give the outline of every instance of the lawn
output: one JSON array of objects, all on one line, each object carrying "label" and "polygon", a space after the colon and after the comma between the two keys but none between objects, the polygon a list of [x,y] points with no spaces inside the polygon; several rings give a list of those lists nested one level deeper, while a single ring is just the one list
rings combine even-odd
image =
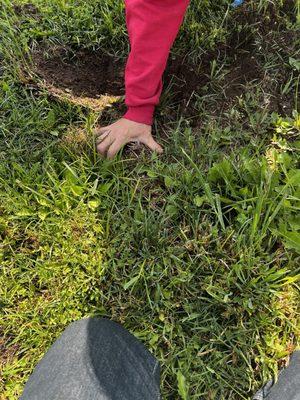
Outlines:
[{"label": "lawn", "polygon": [[0,247],[0,400],[15,400],[39,359],[69,323],[86,316],[107,317],[119,322],[138,337],[162,363],[162,398],[175,400],[250,399],[254,392],[288,362],[289,355],[299,345],[300,323],[300,118],[299,114],[300,30],[300,0],[249,0],[234,10],[228,1],[192,1],[184,24],[172,52],[164,79],[164,92],[154,127],[157,139],[166,148],[163,156],[157,156],[138,146],[129,146],[113,161],[103,160],[96,153],[93,138],[94,127],[114,120],[123,113],[123,67],[128,50],[122,0],[1,0],[0,9]]}]

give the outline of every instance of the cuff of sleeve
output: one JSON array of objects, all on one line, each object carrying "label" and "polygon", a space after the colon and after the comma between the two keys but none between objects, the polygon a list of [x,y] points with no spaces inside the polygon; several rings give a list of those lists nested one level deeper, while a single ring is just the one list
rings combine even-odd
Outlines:
[{"label": "cuff of sleeve", "polygon": [[155,106],[151,105],[144,105],[142,106],[128,107],[128,109],[124,116],[126,119],[140,123],[142,123],[148,125],[152,125],[153,121],[153,117],[155,108]]}]

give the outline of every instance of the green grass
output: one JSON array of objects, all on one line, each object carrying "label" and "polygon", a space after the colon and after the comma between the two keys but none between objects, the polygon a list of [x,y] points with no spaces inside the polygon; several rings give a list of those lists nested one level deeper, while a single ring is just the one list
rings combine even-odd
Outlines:
[{"label": "green grass", "polygon": [[[2,40],[0,44],[0,296],[0,400],[16,400],[35,364],[69,323],[84,316],[105,316],[121,323],[143,341],[161,362],[163,399],[250,399],[254,391],[277,372],[297,345],[299,336],[300,210],[299,65],[298,4],[288,8],[278,1],[271,7],[269,1],[249,2],[245,6],[259,18],[245,20],[242,9],[230,11],[227,1],[194,1],[173,52],[182,54],[198,65],[207,54],[212,54],[208,81],[191,99],[192,119],[176,106],[171,86],[166,88],[156,124],[158,138],[166,147],[163,157],[141,152],[139,160],[129,151],[114,161],[100,160],[93,146],[92,131],[99,116],[93,111],[51,98],[45,90],[38,90],[35,85],[22,83],[21,65],[31,68],[26,53],[41,42],[71,46],[75,52],[78,47],[88,47],[125,57],[127,50],[122,1],[65,1],[34,1],[39,14],[23,11],[16,14],[8,2],[3,1],[0,10],[0,27]],[[250,48],[259,64],[259,77],[242,81],[243,90],[232,97],[228,96],[234,66]],[[223,47],[237,48],[237,52],[218,55]],[[268,27],[268,21],[276,17],[277,25]],[[105,118],[115,118],[113,109]]]}]

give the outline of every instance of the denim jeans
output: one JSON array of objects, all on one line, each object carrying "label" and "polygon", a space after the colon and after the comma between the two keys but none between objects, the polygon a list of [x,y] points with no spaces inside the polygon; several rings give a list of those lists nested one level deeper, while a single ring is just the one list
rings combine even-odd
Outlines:
[{"label": "denim jeans", "polygon": [[261,400],[265,399],[270,400],[300,400],[300,351],[295,351],[290,360],[289,366],[285,369],[283,369],[279,375],[278,380],[274,385],[271,381],[267,384],[260,390],[257,393],[252,400]]},{"label": "denim jeans", "polygon": [[[159,388],[160,380],[160,370],[158,362],[143,345],[132,335],[118,324],[105,319],[90,318],[75,322],[69,326],[53,345],[40,362],[29,379],[20,400],[160,400]],[[268,384],[255,395],[254,400],[300,400],[300,352],[295,352],[291,360],[290,366],[280,374],[278,382],[274,385]]]},{"label": "denim jeans", "polygon": [[21,400],[140,400],[155,400],[160,399],[159,389],[160,379],[160,372],[158,362],[143,345],[132,335],[118,324],[105,319],[90,318],[81,320],[71,324],[52,346],[37,366],[26,385]]}]

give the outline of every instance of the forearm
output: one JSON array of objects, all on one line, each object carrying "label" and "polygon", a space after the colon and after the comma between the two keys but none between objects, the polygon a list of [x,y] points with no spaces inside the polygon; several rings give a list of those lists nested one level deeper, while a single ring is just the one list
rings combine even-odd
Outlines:
[{"label": "forearm", "polygon": [[126,98],[126,103],[128,110],[124,117],[139,122],[151,125],[155,106],[158,104],[162,88],[162,76],[165,69],[170,49],[176,37],[182,22],[189,0],[125,0],[126,12],[126,20],[130,41],[131,51],[127,62],[125,74]]}]

